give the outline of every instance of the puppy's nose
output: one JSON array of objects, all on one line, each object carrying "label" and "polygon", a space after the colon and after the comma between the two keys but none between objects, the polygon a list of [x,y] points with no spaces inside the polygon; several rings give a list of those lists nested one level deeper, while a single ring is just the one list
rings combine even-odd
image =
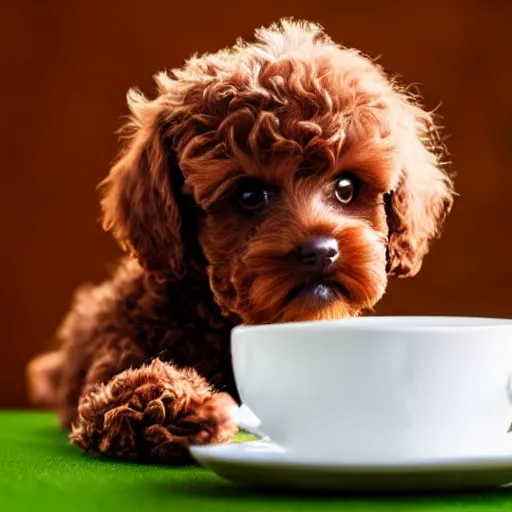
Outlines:
[{"label": "puppy's nose", "polygon": [[297,250],[297,254],[300,262],[312,272],[315,272],[319,273],[327,269],[337,260],[339,253],[338,242],[333,238],[322,236],[314,236],[304,240]]}]

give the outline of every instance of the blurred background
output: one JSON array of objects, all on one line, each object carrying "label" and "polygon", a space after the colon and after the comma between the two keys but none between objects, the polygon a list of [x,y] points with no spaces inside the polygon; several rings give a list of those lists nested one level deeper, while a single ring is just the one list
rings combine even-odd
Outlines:
[{"label": "blurred background", "polygon": [[378,306],[377,314],[431,314],[512,317],[512,35],[512,0],[436,0],[411,2],[402,0],[260,0],[256,2],[225,1],[117,0],[0,0],[0,96],[1,100],[0,227],[0,407],[25,407],[24,368],[30,357],[50,346],[52,335],[68,308],[72,291],[84,281],[98,282],[105,277],[107,266],[121,253],[99,224],[96,185],[105,175],[119,147],[114,133],[126,113],[125,90],[134,85],[151,94],[153,73],[180,65],[194,52],[214,51],[232,43],[239,36],[251,38],[254,28],[288,15],[320,22],[335,40],[381,58],[384,67],[400,72],[405,82],[418,84],[429,110],[440,105],[457,180],[458,198],[444,234],[426,260],[422,271],[416,279],[391,282],[387,296]]}]

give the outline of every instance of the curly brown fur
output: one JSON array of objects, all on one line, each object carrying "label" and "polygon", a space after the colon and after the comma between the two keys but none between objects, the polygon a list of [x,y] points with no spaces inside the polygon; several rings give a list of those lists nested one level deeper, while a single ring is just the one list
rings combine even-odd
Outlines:
[{"label": "curly brown fur", "polygon": [[157,359],[137,370],[129,369],[113,377],[109,384],[95,384],[80,402],[78,413],[80,418],[70,437],[71,442],[85,450],[123,459],[140,460],[180,461],[189,459],[187,447],[193,444],[228,442],[237,430],[229,418],[229,408],[237,405],[227,393],[214,393],[204,378],[200,377],[192,367],[181,371]]},{"label": "curly brown fur", "polygon": [[[107,283],[81,290],[59,334],[62,349],[29,365],[32,396],[57,405],[63,426],[72,428],[71,441],[83,449],[121,458],[173,462],[182,460],[190,443],[227,442],[236,431],[228,412],[237,396],[230,365],[229,336],[233,325],[341,318],[358,315],[373,307],[384,294],[389,276],[410,277],[417,273],[452,204],[453,183],[442,167],[443,149],[432,115],[423,110],[416,100],[360,52],[335,45],[316,24],[285,20],[256,32],[256,43],[239,42],[232,48],[188,60],[182,69],[156,75],[157,97],[151,101],[135,90],[127,95],[132,117],[125,130],[126,146],[101,187],[104,225],[130,253]],[[339,249],[340,256],[314,273],[300,254],[310,237],[325,237]],[[334,189],[346,175],[353,186],[349,202],[341,203]],[[242,202],[245,197],[262,199],[255,209]]]}]

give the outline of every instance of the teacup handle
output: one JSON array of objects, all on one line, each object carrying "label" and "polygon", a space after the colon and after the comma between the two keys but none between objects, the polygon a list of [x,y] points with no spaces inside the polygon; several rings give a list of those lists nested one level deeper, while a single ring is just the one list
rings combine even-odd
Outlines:
[{"label": "teacup handle", "polygon": [[506,390],[508,397],[510,403],[512,403],[512,374],[509,374],[507,379]]},{"label": "teacup handle", "polygon": [[[509,374],[507,381],[506,390],[508,397],[509,402],[512,404],[512,374]],[[512,433],[512,421],[507,429],[507,433]]]}]

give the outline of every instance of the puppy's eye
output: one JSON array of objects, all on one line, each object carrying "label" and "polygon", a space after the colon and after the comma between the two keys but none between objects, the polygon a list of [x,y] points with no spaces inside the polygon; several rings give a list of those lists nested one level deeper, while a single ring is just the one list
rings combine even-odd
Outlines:
[{"label": "puppy's eye", "polygon": [[249,181],[241,185],[238,190],[238,203],[244,210],[252,212],[263,208],[268,205],[269,195],[268,191],[262,183],[254,181]]},{"label": "puppy's eye", "polygon": [[335,183],[335,194],[336,198],[341,204],[346,205],[350,204],[356,197],[359,189],[359,181],[357,177],[352,174],[346,173],[338,178]]}]

